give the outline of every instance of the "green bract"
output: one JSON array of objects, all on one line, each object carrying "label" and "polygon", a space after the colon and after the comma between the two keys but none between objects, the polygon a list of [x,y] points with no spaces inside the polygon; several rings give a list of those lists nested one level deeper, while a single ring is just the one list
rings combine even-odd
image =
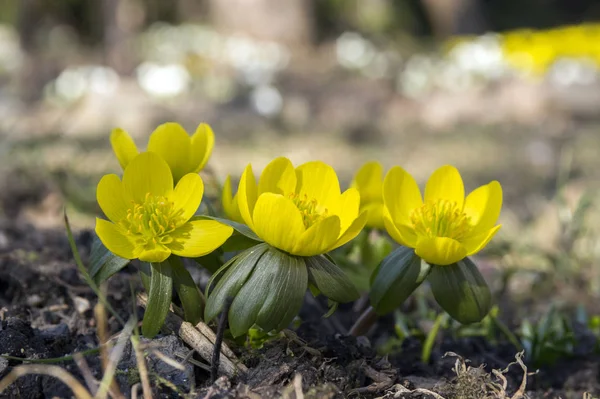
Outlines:
[{"label": "green bract", "polygon": [[331,300],[337,302],[349,302],[358,298],[359,294],[350,281],[339,268],[323,255],[308,257],[292,256],[263,242],[237,255],[217,271],[211,280],[207,289],[207,300],[205,312],[205,321],[209,321],[219,314],[228,300],[232,300],[228,315],[231,333],[235,337],[245,334],[254,324],[266,331],[283,329],[290,323],[300,310],[306,290],[311,285]]},{"label": "green bract", "polygon": [[372,306],[378,314],[386,314],[399,307],[424,280],[428,280],[435,298],[439,305],[454,319],[464,324],[479,322],[486,316],[491,307],[491,296],[490,291],[483,277],[475,265],[468,257],[452,264],[443,266],[428,264],[415,254],[413,249],[401,246],[389,255],[380,265],[374,273],[370,296]]}]

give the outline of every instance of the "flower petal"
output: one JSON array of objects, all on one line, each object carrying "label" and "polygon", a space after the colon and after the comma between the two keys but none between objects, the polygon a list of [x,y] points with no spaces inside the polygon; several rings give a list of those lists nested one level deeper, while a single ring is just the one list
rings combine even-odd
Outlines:
[{"label": "flower petal", "polygon": [[462,243],[468,251],[467,255],[469,256],[474,254],[478,252],[484,248],[490,241],[500,229],[501,225],[498,225],[494,227],[483,233],[465,240],[464,239]]},{"label": "flower petal", "polygon": [[125,130],[118,128],[112,130],[110,138],[111,145],[116,156],[122,168],[125,169],[129,162],[139,154],[139,152],[133,140],[130,136]]},{"label": "flower petal", "polygon": [[105,247],[113,253],[123,258],[129,259],[133,259],[137,258],[134,244],[123,232],[117,225],[108,221],[98,218],[97,217],[95,231]]},{"label": "flower petal", "polygon": [[143,203],[147,194],[158,196],[170,196],[173,190],[173,179],[168,164],[158,155],[151,152],[147,152],[139,155],[131,161],[125,169],[122,182],[125,194],[138,203]]},{"label": "flower petal", "polygon": [[183,209],[183,221],[186,222],[195,214],[199,207],[203,197],[204,187],[202,179],[198,174],[192,173],[188,173],[180,179],[176,186],[172,196],[176,210]]},{"label": "flower petal", "polygon": [[415,249],[415,253],[429,264],[442,266],[451,264],[459,261],[467,256],[467,250],[461,243],[453,239],[446,237],[434,237],[432,238],[419,238]]},{"label": "flower petal", "polygon": [[305,229],[300,212],[290,199],[278,194],[268,193],[264,193],[258,198],[253,212],[254,230],[258,236],[271,245],[288,253],[293,253],[296,244],[305,231]]},{"label": "flower petal", "polygon": [[193,220],[183,225],[173,232],[174,241],[167,245],[173,254],[184,257],[198,257],[206,255],[212,252],[219,247],[232,235],[233,231],[231,227],[213,220]]},{"label": "flower petal", "polygon": [[213,149],[215,140],[213,131],[209,125],[205,123],[200,123],[191,139],[191,144],[190,163],[194,173],[197,173],[204,168],[210,157]]},{"label": "flower petal", "polygon": [[114,174],[110,174],[102,177],[98,184],[96,193],[98,204],[108,219],[116,223],[126,217],[127,211],[131,206],[131,199],[126,197],[120,178]]},{"label": "flower petal", "polygon": [[391,217],[389,213],[384,209],[383,217],[384,225],[388,233],[396,242],[400,244],[411,248],[415,248],[417,241],[417,237],[412,228],[406,225],[400,224],[395,224]]},{"label": "flower petal", "polygon": [[241,216],[237,202],[237,195],[235,196],[232,195],[231,179],[229,175],[226,178],[222,188],[221,201],[223,209],[225,216],[231,220],[241,223],[245,223]]},{"label": "flower petal", "polygon": [[362,212],[352,223],[342,234],[334,244],[333,246],[329,248],[328,252],[345,244],[353,239],[361,232],[365,225],[368,218],[368,212]]},{"label": "flower petal", "polygon": [[147,150],[158,154],[166,161],[170,168],[174,181],[177,181],[186,174],[194,171],[194,167],[190,167],[191,147],[191,140],[189,136],[182,126],[177,123],[170,122],[158,126],[151,135],[148,144]]},{"label": "flower petal", "polygon": [[279,157],[270,162],[264,169],[260,177],[258,185],[258,196],[265,192],[270,192],[285,195],[295,192],[296,184],[296,177],[294,168],[290,160],[284,157]]},{"label": "flower petal", "polygon": [[339,208],[339,199],[341,192],[338,178],[334,169],[330,166],[320,161],[312,161],[299,166],[296,170],[297,181],[296,192],[301,196],[306,195],[309,200],[315,199],[319,205],[329,209],[333,213],[337,213]]},{"label": "flower petal", "polygon": [[496,223],[500,214],[502,205],[502,187],[497,181],[493,181],[488,184],[480,187],[471,192],[466,198],[464,206],[464,211],[470,218],[473,226],[472,235],[478,235],[492,228]]},{"label": "flower petal", "polygon": [[341,233],[345,232],[352,223],[359,215],[360,200],[361,202],[360,195],[357,189],[353,188],[350,188],[341,195],[337,212],[339,216],[340,220],[340,231]]},{"label": "flower petal", "polygon": [[462,208],[465,197],[463,181],[458,170],[454,167],[449,165],[445,165],[436,170],[430,177],[426,184],[425,193],[425,202],[435,201],[439,199],[442,199],[455,202],[459,208]]},{"label": "flower petal", "polygon": [[294,248],[292,254],[300,256],[313,256],[325,253],[337,240],[340,234],[340,220],[337,214],[326,218],[318,222],[311,226],[304,232],[296,243]]},{"label": "flower petal", "polygon": [[383,230],[385,227],[383,219],[383,203],[379,202],[372,202],[360,207],[360,211],[367,211],[368,215],[367,226],[374,228],[381,229]]},{"label": "flower petal", "polygon": [[252,217],[257,199],[257,187],[255,177],[250,163],[242,174],[238,188],[237,197],[238,205],[240,213],[246,225],[247,225],[256,232],[252,218]]},{"label": "flower petal", "polygon": [[387,209],[391,218],[395,224],[411,225],[410,216],[411,211],[418,207],[422,206],[423,202],[419,188],[413,177],[401,167],[395,166],[388,171],[383,183],[383,195],[384,205]]},{"label": "flower petal", "polygon": [[360,192],[361,204],[370,203],[368,202],[376,201],[380,202],[382,199],[383,175],[383,168],[381,164],[376,161],[366,163],[359,169],[354,178],[351,186],[354,187]]},{"label": "flower petal", "polygon": [[138,257],[141,261],[155,263],[159,263],[164,261],[171,255],[171,251],[162,245],[158,245],[152,248],[142,250]]}]

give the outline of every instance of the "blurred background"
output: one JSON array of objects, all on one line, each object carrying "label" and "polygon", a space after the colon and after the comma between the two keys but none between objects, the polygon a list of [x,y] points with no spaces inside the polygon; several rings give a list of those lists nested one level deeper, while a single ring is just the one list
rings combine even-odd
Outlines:
[{"label": "blurred background", "polygon": [[[126,129],[143,149],[151,132],[160,122],[178,121],[191,133],[201,121],[210,123],[216,133],[216,146],[209,164],[214,177],[232,174],[235,182],[249,161],[258,172],[271,158],[285,154],[296,164],[317,158],[333,165],[346,185],[363,162],[376,159],[387,167],[400,164],[423,182],[436,167],[450,162],[462,170],[468,191],[495,178],[505,189],[504,226],[497,241],[506,270],[531,268],[551,275],[560,267],[571,269],[597,265],[600,249],[596,195],[600,173],[600,21],[600,3],[593,0],[112,0],[0,0],[0,202],[4,218],[23,220],[41,227],[59,227],[65,202],[76,226],[91,227],[98,212],[94,189],[101,175],[121,171],[109,145],[109,133],[114,126]],[[595,267],[585,269],[596,276]]]}]

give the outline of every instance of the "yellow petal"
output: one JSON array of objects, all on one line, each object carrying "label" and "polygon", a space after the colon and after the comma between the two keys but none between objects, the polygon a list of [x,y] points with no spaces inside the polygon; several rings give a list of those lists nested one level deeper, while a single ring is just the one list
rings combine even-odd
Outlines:
[{"label": "yellow petal", "polygon": [[488,184],[480,187],[471,192],[465,200],[464,211],[470,218],[473,226],[472,235],[478,235],[492,228],[496,223],[500,214],[502,205],[502,187],[497,181],[493,181]]},{"label": "yellow petal", "polygon": [[212,220],[194,220],[185,224],[176,230],[173,234],[174,241],[166,246],[176,255],[184,257],[198,257],[206,255],[212,252],[219,247],[232,235],[233,231],[231,227]]},{"label": "yellow petal", "polygon": [[469,256],[474,254],[478,252],[484,248],[490,241],[500,229],[501,225],[498,225],[479,235],[463,240],[463,244],[467,250]]},{"label": "yellow petal", "polygon": [[396,242],[400,244],[408,247],[415,248],[417,241],[417,237],[412,228],[409,226],[401,224],[395,224],[390,215],[384,208],[383,217],[384,225],[388,233]]},{"label": "yellow petal", "polygon": [[105,220],[97,218],[96,223],[95,232],[106,248],[115,254],[123,258],[130,259],[136,259],[135,247],[131,240],[127,237],[117,225]]},{"label": "yellow petal", "polygon": [[254,230],[254,225],[252,217],[257,199],[257,187],[255,177],[253,173],[252,166],[249,164],[244,171],[241,177],[240,182],[238,187],[237,198],[239,210],[242,217],[245,222],[250,228]]},{"label": "yellow petal", "polygon": [[467,250],[461,243],[453,239],[446,237],[424,238],[419,238],[415,249],[415,253],[429,264],[442,266],[451,264],[459,261],[467,256]]},{"label": "yellow petal", "polygon": [[102,177],[97,187],[97,201],[107,218],[116,223],[125,218],[128,210],[131,206],[131,199],[126,197],[121,180],[116,174],[110,174]]},{"label": "yellow petal", "polygon": [[133,158],[138,155],[139,152],[133,140],[130,136],[125,130],[118,128],[112,130],[110,138],[111,145],[116,156],[122,168],[125,169],[126,167]]},{"label": "yellow petal", "polygon": [[322,220],[309,227],[300,237],[291,253],[300,256],[313,256],[325,253],[337,241],[340,234],[340,220],[338,216],[334,215]]},{"label": "yellow petal", "polygon": [[340,188],[338,179],[334,169],[330,166],[320,161],[312,161],[299,166],[296,170],[297,182],[296,192],[301,196],[306,195],[309,200],[316,200],[319,205],[327,208],[335,214],[339,206]]},{"label": "yellow petal", "polygon": [[420,207],[423,203],[419,188],[414,178],[401,167],[397,166],[390,169],[385,178],[383,184],[383,195],[384,205],[387,209],[391,217],[395,224],[401,224],[410,225],[410,213],[416,208]]},{"label": "yellow petal", "polygon": [[368,215],[367,226],[372,228],[383,229],[385,228],[383,220],[383,203],[379,202],[373,202],[359,208],[362,211],[367,211]]},{"label": "yellow petal", "polygon": [[131,161],[125,169],[122,182],[125,194],[138,203],[143,203],[147,194],[158,196],[170,196],[173,190],[173,178],[168,165],[161,157],[154,153],[150,152],[146,152],[139,155]]},{"label": "yellow petal", "polygon": [[340,230],[343,234],[359,215],[360,197],[359,192],[354,188],[350,188],[341,195],[337,209],[329,210],[335,212],[339,215],[340,221]]},{"label": "yellow petal", "polygon": [[449,165],[445,165],[436,170],[430,177],[426,184],[425,193],[425,202],[436,201],[434,200],[442,199],[454,202],[458,205],[459,208],[462,208],[465,197],[463,181],[458,170],[454,167]]},{"label": "yellow petal", "polygon": [[161,246],[157,246],[147,249],[143,249],[137,257],[142,261],[147,262],[155,263],[159,263],[164,261],[171,255],[171,251],[164,246],[160,245]]},{"label": "yellow petal", "polygon": [[294,168],[290,160],[284,157],[279,157],[270,162],[265,168],[261,174],[258,185],[258,195],[268,192],[285,195],[295,192],[296,184],[296,177]]},{"label": "yellow petal", "polygon": [[204,186],[201,178],[198,174],[190,173],[181,178],[177,184],[173,193],[173,199],[176,210],[181,209],[183,210],[183,221],[186,222],[195,214],[199,207],[203,196]]},{"label": "yellow petal", "polygon": [[361,232],[365,225],[368,218],[367,212],[362,212],[353,222],[348,228],[338,239],[333,246],[329,248],[328,252],[345,244],[353,239]]},{"label": "yellow petal", "polygon": [[258,198],[253,212],[254,230],[257,235],[269,244],[286,252],[293,253],[294,248],[305,230],[300,212],[290,199],[279,194],[265,193]]},{"label": "yellow petal", "polygon": [[383,170],[382,166],[379,162],[373,161],[372,162],[368,162],[363,165],[356,174],[353,180],[352,186],[357,188],[360,193],[361,202],[363,204],[374,201],[382,201]]},{"label": "yellow petal", "polygon": [[177,181],[186,174],[194,171],[194,167],[190,166],[191,148],[191,140],[189,136],[182,126],[177,123],[170,122],[161,125],[156,128],[150,137],[147,150],[158,154],[166,161],[170,168],[174,181]]},{"label": "yellow petal", "polygon": [[191,164],[194,169],[193,172],[196,173],[203,169],[211,156],[215,141],[214,134],[210,126],[206,123],[202,123],[197,128],[191,139]]},{"label": "yellow petal", "polygon": [[236,214],[239,214],[239,210],[237,206],[237,200],[234,204],[231,182],[231,177],[228,175],[225,180],[222,188],[221,197],[221,202],[225,216],[233,221]]}]

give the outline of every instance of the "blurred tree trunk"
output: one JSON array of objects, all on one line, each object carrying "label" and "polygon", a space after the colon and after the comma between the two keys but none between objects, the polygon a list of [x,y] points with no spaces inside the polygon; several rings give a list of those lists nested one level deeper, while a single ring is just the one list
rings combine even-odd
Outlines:
[{"label": "blurred tree trunk", "polygon": [[485,32],[488,28],[486,20],[479,0],[422,0],[423,5],[428,15],[434,33],[439,39],[444,39],[452,35],[473,34],[480,34]]},{"label": "blurred tree trunk", "polygon": [[136,60],[133,42],[135,35],[139,30],[143,24],[145,16],[145,11],[142,3],[138,0],[102,0],[102,6],[104,25],[104,37],[105,59],[107,65],[111,67],[121,74],[130,74],[136,66]]},{"label": "blurred tree trunk", "polygon": [[18,16],[17,27],[19,36],[20,46],[24,54],[23,68],[21,69],[19,79],[19,94],[22,100],[26,102],[33,102],[39,99],[44,84],[43,79],[43,74],[44,63],[40,61],[40,51],[38,37],[41,27],[42,5],[40,0],[21,0],[18,4]]},{"label": "blurred tree trunk", "polygon": [[216,29],[226,34],[245,34],[261,40],[268,40],[275,41],[292,46],[309,46],[314,36],[313,31],[314,26],[313,3],[309,0],[209,0],[211,18]]}]

